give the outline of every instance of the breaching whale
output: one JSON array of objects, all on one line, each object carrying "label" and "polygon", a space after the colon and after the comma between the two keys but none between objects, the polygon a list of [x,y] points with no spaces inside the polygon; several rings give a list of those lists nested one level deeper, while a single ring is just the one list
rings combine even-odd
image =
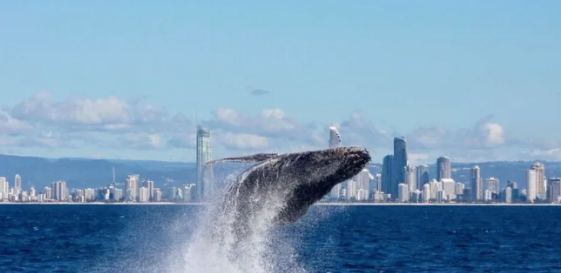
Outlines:
[{"label": "breaching whale", "polygon": [[336,185],[351,178],[360,172],[371,159],[368,151],[358,147],[340,147],[322,150],[282,154],[257,154],[249,156],[225,158],[211,161],[207,164],[213,164],[221,162],[257,163],[241,174],[225,193],[221,208],[222,214],[228,214],[233,216],[233,226],[237,235],[243,237],[248,232],[246,224],[250,221],[256,221],[255,217],[262,217],[262,211],[266,210],[273,224],[281,225],[295,222],[307,213],[309,207],[326,195]]}]

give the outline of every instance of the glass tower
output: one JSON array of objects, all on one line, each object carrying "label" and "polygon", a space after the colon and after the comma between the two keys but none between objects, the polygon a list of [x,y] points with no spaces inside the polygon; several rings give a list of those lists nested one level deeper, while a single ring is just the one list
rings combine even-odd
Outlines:
[{"label": "glass tower", "polygon": [[210,130],[203,128],[199,126],[197,129],[197,145],[196,149],[197,155],[197,181],[196,185],[197,197],[200,199],[204,199],[209,197],[212,193],[213,188],[212,184],[213,180],[213,173],[211,165],[205,166],[208,161],[212,160],[212,154],[211,135]]}]

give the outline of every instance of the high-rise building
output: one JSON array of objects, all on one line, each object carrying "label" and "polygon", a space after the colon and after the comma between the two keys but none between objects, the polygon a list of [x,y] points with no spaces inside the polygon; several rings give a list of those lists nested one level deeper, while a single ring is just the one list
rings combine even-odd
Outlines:
[{"label": "high-rise building", "polygon": [[535,169],[531,168],[527,170],[527,187],[526,198],[527,202],[534,202],[536,198],[537,175],[537,171]]},{"label": "high-rise building", "polygon": [[141,202],[148,202],[150,197],[150,193],[148,188],[146,187],[141,187],[139,190],[139,194],[138,201]]},{"label": "high-rise building", "polygon": [[16,173],[14,181],[15,185],[14,185],[16,192],[16,194],[19,194],[22,190],[22,184],[21,177],[18,173],[17,175]]},{"label": "high-rise building", "polygon": [[340,134],[338,130],[335,126],[330,126],[332,127],[329,127],[330,136],[329,143],[329,148],[332,148],[339,147],[341,143],[341,139]]},{"label": "high-rise building", "polygon": [[455,195],[456,189],[455,190],[456,183],[453,179],[449,178],[442,178],[442,180],[440,181],[442,184],[442,190],[444,193],[444,199],[447,200],[451,200],[455,199]]},{"label": "high-rise building", "polygon": [[57,201],[67,201],[67,198],[69,194],[67,186],[65,181],[58,181],[51,184],[53,199]]},{"label": "high-rise building", "polygon": [[418,189],[422,189],[424,185],[430,182],[429,170],[429,166],[427,165],[420,165],[416,167],[416,173],[417,187]]},{"label": "high-rise building", "polygon": [[464,184],[460,182],[456,182],[455,189],[455,194],[458,195],[463,195],[464,189]]},{"label": "high-rise building", "polygon": [[206,165],[206,163],[212,160],[212,155],[211,134],[210,130],[198,126],[197,131],[197,175],[197,182],[196,186],[197,194],[197,198],[202,199],[209,198],[212,194],[214,184],[213,181],[213,172],[212,165]]},{"label": "high-rise building", "polygon": [[393,176],[393,182],[391,187],[391,191],[389,192],[392,196],[393,199],[398,193],[398,184],[402,183],[406,183],[405,178],[405,174],[404,169],[406,165],[407,167],[408,162],[407,149],[407,143],[404,137],[394,137],[394,147],[393,168],[392,172]]},{"label": "high-rise building", "polygon": [[45,200],[52,200],[52,188],[47,186],[43,188],[43,193],[45,196]]},{"label": "high-rise building", "polygon": [[481,172],[479,166],[474,166],[471,170],[470,176],[470,180],[471,194],[472,194],[471,199],[472,201],[476,201],[483,200],[483,188],[481,176]]},{"label": "high-rise building", "polygon": [[[386,155],[383,160],[382,173],[382,191],[387,194],[391,194],[392,185],[393,181],[393,164],[394,158],[393,160],[393,155]],[[396,199],[396,195],[392,195],[392,199]]]},{"label": "high-rise building", "polygon": [[[545,200],[547,196],[546,195],[546,182],[545,171],[545,167],[542,163],[538,162],[536,162],[529,168],[533,170],[534,170],[535,180],[535,185],[533,190],[535,191],[535,195],[534,199],[538,198],[541,200]],[[528,185],[528,190],[530,190],[529,186]]]},{"label": "high-rise building", "polygon": [[128,201],[136,201],[138,200],[139,188],[139,177],[138,173],[133,175],[128,175],[127,179],[125,183],[125,200]]},{"label": "high-rise building", "polygon": [[548,188],[548,201],[551,202],[557,202],[561,201],[561,178],[551,178],[549,179]]},{"label": "high-rise building", "polygon": [[491,177],[486,180],[486,189],[488,190],[493,194],[494,194],[498,195],[500,191],[500,184],[499,179],[492,177]]},{"label": "high-rise building", "polygon": [[370,184],[374,184],[371,187],[371,192],[374,192],[375,190],[382,191],[382,186],[381,188],[382,182],[382,175],[380,174],[376,174],[373,183]]},{"label": "high-rise building", "polygon": [[437,177],[437,181],[441,181],[443,179],[451,179],[451,162],[450,158],[446,157],[439,157],[437,160],[437,171],[436,173]]},{"label": "high-rise building", "polygon": [[400,183],[398,186],[398,198],[397,198],[399,202],[405,202],[409,201],[410,197],[409,191],[409,187],[408,185],[404,183]]},{"label": "high-rise building", "polygon": [[424,203],[425,202],[429,202],[429,201],[431,198],[430,188],[430,184],[428,183],[427,183],[423,185],[422,198]]},{"label": "high-rise building", "polygon": [[513,200],[512,195],[512,188],[510,187],[508,187],[504,189],[504,195],[503,193],[504,198],[504,202],[507,203],[512,203]]},{"label": "high-rise building", "polygon": [[0,200],[8,200],[9,196],[9,183],[5,177],[0,177]]},{"label": "high-rise building", "polygon": [[417,188],[416,169],[414,166],[408,165],[404,167],[405,178],[405,182],[409,187],[409,192],[414,192]]},{"label": "high-rise building", "polygon": [[148,200],[151,201],[153,201],[154,189],[154,182],[151,180],[145,180],[143,184],[144,187],[148,188],[149,196]]}]

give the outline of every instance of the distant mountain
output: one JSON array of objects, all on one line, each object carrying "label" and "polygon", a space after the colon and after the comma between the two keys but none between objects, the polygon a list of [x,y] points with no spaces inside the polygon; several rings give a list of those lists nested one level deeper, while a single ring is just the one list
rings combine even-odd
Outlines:
[{"label": "distant mountain", "polygon": [[[62,180],[66,181],[70,188],[80,188],[108,186],[113,180],[111,168],[115,167],[115,174],[119,187],[123,188],[127,174],[139,174],[141,179],[149,179],[155,181],[156,187],[163,187],[196,182],[196,163],[137,160],[129,160],[69,158],[52,159],[6,155],[0,155],[0,176],[6,177],[12,188],[14,181],[14,177],[17,173],[22,176],[23,187],[27,189],[32,185],[39,190],[55,181]],[[503,162],[465,163],[452,163],[452,175],[454,180],[468,184],[470,168],[477,164],[481,169],[481,174],[483,179],[494,177],[499,179],[502,187],[506,186],[508,180],[516,181],[520,188],[526,188],[526,171],[534,162],[525,161]],[[247,164],[220,164],[215,167],[215,177],[223,179],[234,171],[238,172],[247,167]],[[561,176],[561,162],[547,162],[541,161],[545,165],[546,177]],[[381,164],[373,163],[367,167],[373,174],[381,173]],[[435,177],[436,167],[433,163],[430,167],[431,179]]]},{"label": "distant mountain", "polygon": [[23,187],[26,189],[33,185],[39,190],[55,181],[62,180],[67,181],[69,188],[81,188],[106,186],[113,181],[113,176],[112,169],[115,168],[115,178],[119,185],[123,185],[128,174],[139,174],[142,179],[150,179],[155,181],[156,185],[161,186],[175,184],[193,183],[196,179],[195,164],[191,163],[148,161],[120,160],[85,159],[68,158],[54,159],[49,159],[34,157],[26,157],[6,155],[0,155],[0,176],[6,176],[12,187],[14,182],[14,175],[19,174],[22,178]]}]

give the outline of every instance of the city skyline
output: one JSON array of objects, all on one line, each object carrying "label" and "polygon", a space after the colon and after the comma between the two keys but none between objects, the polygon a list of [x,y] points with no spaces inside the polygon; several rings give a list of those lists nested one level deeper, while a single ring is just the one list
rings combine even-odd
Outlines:
[{"label": "city skyline", "polygon": [[31,5],[12,1],[0,4],[0,17],[9,28],[0,28],[2,54],[0,90],[0,153],[47,157],[77,157],[195,161],[196,123],[213,130],[213,157],[261,152],[284,152],[325,147],[324,132],[331,126],[338,126],[348,145],[361,145],[378,156],[390,153],[393,136],[407,137],[411,163],[426,163],[441,155],[451,156],[457,163],[502,160],[561,160],[561,143],[556,122],[561,55],[557,49],[561,46],[557,33],[561,31],[561,19],[554,13],[561,5],[558,1],[539,1],[449,2],[432,0],[422,3],[403,4],[374,2],[346,3],[327,1],[320,6],[309,3],[276,3],[275,8],[256,2],[251,5],[225,4],[219,8],[208,3],[175,2],[171,8],[145,2],[126,5],[121,3],[71,2],[63,8],[48,2]]},{"label": "city skyline", "polygon": [[[469,182],[455,181],[452,177],[452,160],[446,156],[441,156],[436,159],[435,179],[431,179],[428,165],[412,165],[408,159],[407,140],[403,137],[394,137],[394,154],[385,155],[380,173],[373,175],[367,167],[350,179],[336,185],[322,198],[323,202],[343,201],[347,202],[452,203],[479,203],[483,202],[526,203],[561,203],[561,179],[556,176],[546,177],[545,166],[542,162],[534,162],[527,170],[526,189],[519,189],[518,183],[509,179],[503,189],[500,180],[492,176],[488,177],[484,184],[479,165],[473,165],[470,169]],[[115,179],[115,168],[112,167],[112,182],[108,187],[79,189],[75,188],[70,191],[65,181],[60,180],[44,187],[43,191],[39,193],[32,185],[28,192],[22,188],[22,178],[18,173],[14,177],[14,186],[10,187],[9,180],[0,176],[0,202],[90,202],[94,201],[113,202],[161,202],[162,200],[188,202],[205,202],[213,199],[214,190],[218,190],[211,166],[204,165],[212,159],[212,146],[211,131],[198,125],[197,130],[197,158],[195,183],[184,184],[179,187],[170,185],[164,190],[155,187],[155,182],[149,179],[144,179],[141,185],[139,174],[129,174],[126,179],[124,191],[118,188]],[[342,141],[340,133],[336,127],[329,127],[329,148],[341,147]]]}]

